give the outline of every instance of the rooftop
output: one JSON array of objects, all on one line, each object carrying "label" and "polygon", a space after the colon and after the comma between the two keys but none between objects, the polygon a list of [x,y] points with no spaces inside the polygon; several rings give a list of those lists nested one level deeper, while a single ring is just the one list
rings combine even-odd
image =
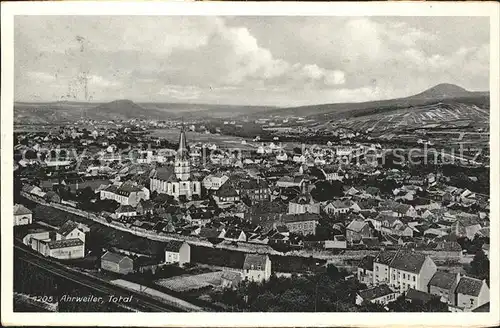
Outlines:
[{"label": "rooftop", "polygon": [[414,301],[422,301],[420,302],[426,303],[433,299],[435,296],[432,294],[411,288],[406,293],[405,297],[407,300]]},{"label": "rooftop", "polygon": [[244,270],[251,269],[257,269],[260,267],[261,271],[265,269],[267,255],[251,254],[247,254],[245,257],[245,262],[244,260],[243,268]]},{"label": "rooftop", "polygon": [[300,214],[287,214],[283,216],[283,220],[285,223],[300,222],[319,221],[320,217],[318,214],[308,213],[304,213]]},{"label": "rooftop", "polygon": [[13,211],[14,215],[27,215],[32,214],[31,210],[30,210],[24,206],[20,204],[15,204],[14,207]]},{"label": "rooftop", "polygon": [[436,271],[436,272],[433,276],[429,282],[429,285],[445,289],[451,289],[455,283],[458,279],[457,275],[458,274],[441,271]]},{"label": "rooftop", "polygon": [[427,257],[423,254],[418,252],[414,252],[398,251],[391,263],[390,266],[396,269],[414,273],[419,273]]},{"label": "rooftop", "polygon": [[363,299],[369,301],[394,293],[387,285],[383,284],[383,285],[378,286],[368,289],[360,291],[358,293]]},{"label": "rooftop", "polygon": [[184,242],[182,241],[175,240],[171,240],[167,242],[165,242],[165,251],[174,252],[179,252],[179,251],[182,246]]},{"label": "rooftop", "polygon": [[52,241],[48,243],[48,247],[51,249],[62,248],[78,246],[84,245],[84,242],[77,238],[73,238],[75,239],[66,239],[62,240]]},{"label": "rooftop", "polygon": [[109,251],[108,251],[101,257],[101,261],[104,260],[116,263],[120,263],[123,259],[128,258],[129,258],[128,256],[117,253],[116,253]]},{"label": "rooftop", "polygon": [[364,257],[363,257],[358,266],[358,267],[372,271],[373,271],[373,267],[374,257],[372,256],[368,255]]},{"label": "rooftop", "polygon": [[70,233],[76,228],[78,228],[78,224],[75,222],[71,220],[68,220],[59,228],[58,233],[64,236],[66,236]]},{"label": "rooftop", "polygon": [[455,291],[457,293],[459,293],[472,296],[478,296],[482,286],[483,282],[482,280],[477,279],[465,276],[464,276],[462,277],[461,277],[459,282]]},{"label": "rooftop", "polygon": [[345,228],[348,230],[356,232],[360,232],[367,224],[367,223],[361,220],[354,220]]}]

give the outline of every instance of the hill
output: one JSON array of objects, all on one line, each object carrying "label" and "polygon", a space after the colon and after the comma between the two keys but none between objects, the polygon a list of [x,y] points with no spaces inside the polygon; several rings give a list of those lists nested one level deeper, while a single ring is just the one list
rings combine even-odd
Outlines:
[{"label": "hill", "polygon": [[474,93],[456,85],[452,84],[442,83],[444,84],[439,84],[418,94],[411,96],[407,98],[416,99],[441,99],[452,98],[465,97],[474,95]]},{"label": "hill", "polygon": [[295,116],[315,118],[344,118],[357,117],[365,115],[371,115],[377,113],[386,112],[419,106],[428,105],[442,101],[471,103],[482,107],[487,106],[489,109],[489,92],[471,92],[452,84],[440,84],[418,94],[407,97],[394,99],[354,103],[345,103],[325,104],[285,108],[267,111],[265,116]]},{"label": "hill", "polygon": [[244,114],[252,114],[275,109],[275,107],[265,106],[251,106],[204,104],[176,103],[136,103],[130,100],[123,99],[105,103],[69,102],[68,101],[41,103],[17,102],[14,105],[14,120],[16,124],[41,124],[73,122],[83,118],[98,120],[124,120],[136,118],[141,119],[155,119],[160,120],[184,118],[189,119],[222,118],[229,118]]},{"label": "hill", "polygon": [[93,108],[86,110],[85,114],[88,118],[95,119],[120,119],[124,120],[136,118],[139,119],[148,119],[153,118],[160,119],[165,116],[161,111],[155,110],[145,110],[144,108],[130,100],[122,99],[124,100],[117,100],[107,103],[101,104]]}]

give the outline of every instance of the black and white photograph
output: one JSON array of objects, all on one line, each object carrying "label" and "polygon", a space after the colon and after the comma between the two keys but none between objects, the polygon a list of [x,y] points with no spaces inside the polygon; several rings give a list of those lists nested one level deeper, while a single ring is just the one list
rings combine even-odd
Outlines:
[{"label": "black and white photograph", "polygon": [[498,159],[491,141],[498,136],[498,84],[492,85],[498,66],[498,48],[498,6],[490,5],[490,12],[480,15],[462,10],[459,14],[402,15],[336,14],[257,14],[214,12],[205,15],[164,11],[115,15],[119,4],[83,16],[74,11],[68,14],[10,14],[11,78],[11,104],[2,110],[2,211],[2,255],[8,251],[10,262],[2,266],[2,278],[9,269],[10,290],[2,290],[2,300],[9,298],[14,315],[73,313],[167,313],[163,320],[176,313],[284,313],[297,314],[369,312],[374,313],[447,313],[452,317],[498,314],[498,200],[490,191],[498,187]]}]

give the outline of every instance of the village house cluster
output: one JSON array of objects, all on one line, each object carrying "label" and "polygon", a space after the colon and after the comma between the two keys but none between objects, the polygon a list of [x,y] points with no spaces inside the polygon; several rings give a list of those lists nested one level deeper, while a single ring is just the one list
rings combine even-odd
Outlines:
[{"label": "village house cluster", "polygon": [[[388,303],[404,293],[408,297],[423,293],[436,296],[449,305],[450,311],[471,311],[489,302],[489,288],[483,280],[437,270],[437,262],[458,261],[471,255],[467,245],[481,241],[481,248],[488,256],[489,244],[489,195],[452,185],[453,178],[442,171],[422,172],[406,164],[391,166],[364,156],[368,151],[383,156],[383,147],[375,142],[364,143],[345,141],[356,136],[345,133],[345,140],[308,149],[284,145],[275,141],[248,141],[241,152],[221,151],[204,162],[203,149],[216,150],[222,147],[210,143],[189,145],[183,126],[176,146],[152,137],[136,126],[115,126],[110,121],[108,126],[89,131],[75,127],[65,128],[61,133],[42,135],[34,133],[21,135],[14,151],[24,154],[14,168],[18,175],[17,186],[21,195],[33,201],[64,209],[115,228],[143,236],[157,236],[166,238],[163,258],[148,262],[119,250],[106,249],[100,260],[102,270],[125,274],[171,264],[183,266],[197,261],[196,245],[217,245],[215,251],[232,249],[245,253],[234,266],[209,263],[223,267],[222,285],[231,288],[243,280],[266,281],[273,273],[290,274],[294,270],[284,269],[275,255],[287,253],[299,256],[326,259],[337,254],[366,251],[379,252],[376,256],[358,256],[356,279],[370,287],[357,293],[359,304],[365,301]],[[85,258],[87,226],[69,220],[57,229],[28,229],[22,237],[23,243],[41,254],[58,259]],[[31,210],[18,203],[14,207],[14,225],[19,227],[34,225]],[[85,147],[86,155],[76,160],[63,151],[68,145]],[[155,145],[154,149],[140,149],[137,161],[123,155],[146,144]],[[40,153],[45,148],[58,149],[58,159],[40,158]],[[471,175],[466,178],[477,182],[478,178]]]},{"label": "village house cluster", "polygon": [[359,281],[371,287],[359,292],[356,298],[356,304],[361,305],[363,301],[376,302],[386,305],[397,298],[401,293],[410,301],[415,300],[425,302],[433,298],[437,298],[442,302],[447,304],[450,312],[469,312],[489,303],[489,288],[487,281],[455,273],[439,270],[431,257],[422,253],[405,250],[399,250],[392,252],[381,252],[375,256],[367,256],[363,258],[357,270],[357,277]]}]

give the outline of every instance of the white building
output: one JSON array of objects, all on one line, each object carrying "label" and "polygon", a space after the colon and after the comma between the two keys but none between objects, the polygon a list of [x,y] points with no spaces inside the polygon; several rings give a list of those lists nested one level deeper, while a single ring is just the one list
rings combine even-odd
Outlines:
[{"label": "white building", "polygon": [[25,225],[31,224],[32,222],[32,212],[28,209],[22,205],[18,204],[15,204],[14,207],[13,211],[14,219],[14,226]]},{"label": "white building", "polygon": [[217,190],[230,178],[226,175],[221,173],[217,173],[215,174],[211,174],[207,176],[203,179],[203,186],[208,190]]},{"label": "white building", "polygon": [[177,199],[181,196],[185,196],[188,199],[192,199],[193,195],[201,195],[201,182],[191,178],[191,167],[190,160],[186,144],[186,139],[184,130],[182,128],[179,139],[179,147],[175,157],[174,167],[169,166],[160,168],[154,172],[150,179],[150,188],[151,192],[156,191],[159,193],[165,193]]},{"label": "white building", "polygon": [[186,263],[190,263],[190,245],[185,242],[175,240],[171,240],[166,243],[165,248],[165,263],[169,264],[174,263],[178,263],[180,267]]},{"label": "white building", "polygon": [[261,282],[269,279],[271,275],[271,262],[268,255],[254,254],[247,254],[243,266],[243,278],[250,281]]},{"label": "white building", "polygon": [[128,181],[123,183],[117,182],[106,187],[100,190],[100,200],[111,199],[116,201],[122,205],[129,205],[135,207],[142,200],[149,200],[150,196],[150,192],[147,188],[139,186],[132,182]]}]

